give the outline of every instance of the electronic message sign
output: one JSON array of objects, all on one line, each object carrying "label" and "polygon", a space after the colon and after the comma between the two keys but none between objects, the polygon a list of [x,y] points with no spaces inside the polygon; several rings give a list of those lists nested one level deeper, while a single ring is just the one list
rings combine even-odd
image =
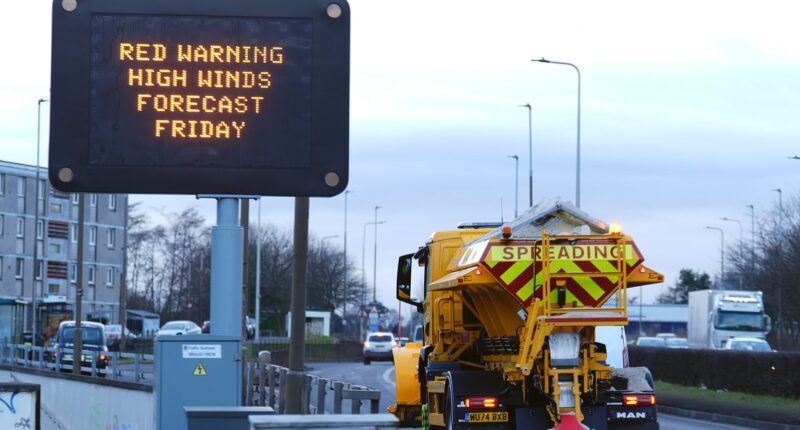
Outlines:
[{"label": "electronic message sign", "polygon": [[53,10],[50,179],[55,187],[64,191],[191,194],[229,194],[331,196],[341,192],[347,184],[349,115],[349,8],[345,0],[55,0]]}]

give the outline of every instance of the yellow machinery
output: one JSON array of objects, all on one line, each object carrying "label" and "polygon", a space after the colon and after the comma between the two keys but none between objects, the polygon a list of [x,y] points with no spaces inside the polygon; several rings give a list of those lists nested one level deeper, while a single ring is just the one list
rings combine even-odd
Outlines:
[{"label": "yellow machinery", "polygon": [[[394,350],[397,384],[397,404],[389,408],[408,426],[460,428],[593,429],[658,429],[652,380],[647,369],[613,369],[607,365],[606,346],[595,339],[597,327],[627,325],[627,288],[661,282],[664,277],[642,265],[643,258],[632,239],[617,228],[593,219],[570,204],[557,201],[532,208],[508,226],[492,228],[472,224],[454,231],[436,232],[418,252],[399,257],[397,299],[415,306],[424,316],[424,343],[412,343]],[[424,301],[414,301],[411,291],[413,259],[424,268]]]}]

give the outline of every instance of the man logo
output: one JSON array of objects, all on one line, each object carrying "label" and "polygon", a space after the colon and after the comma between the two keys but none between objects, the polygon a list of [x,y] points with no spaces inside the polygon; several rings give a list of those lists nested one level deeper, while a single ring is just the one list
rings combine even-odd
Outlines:
[{"label": "man logo", "polygon": [[644,412],[617,412],[616,414],[616,418],[619,419],[645,419],[646,417],[646,413]]}]

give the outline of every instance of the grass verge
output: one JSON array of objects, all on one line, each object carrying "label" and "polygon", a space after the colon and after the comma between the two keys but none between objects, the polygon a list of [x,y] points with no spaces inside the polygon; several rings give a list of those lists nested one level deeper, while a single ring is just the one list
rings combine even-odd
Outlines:
[{"label": "grass verge", "polygon": [[659,404],[680,408],[741,417],[757,420],[794,424],[800,424],[800,400],[726,391],[719,391],[679,385],[656,380],[656,390]]}]

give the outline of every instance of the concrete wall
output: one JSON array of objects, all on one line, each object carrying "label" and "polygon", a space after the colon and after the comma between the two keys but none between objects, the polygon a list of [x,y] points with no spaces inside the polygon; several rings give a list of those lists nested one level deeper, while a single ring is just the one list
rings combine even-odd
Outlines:
[{"label": "concrete wall", "polygon": [[51,377],[39,372],[32,373],[0,369],[0,382],[14,381],[41,384],[42,421],[50,420],[53,425],[49,427],[64,430],[152,430],[154,426],[154,400],[153,393],[139,389],[131,389],[114,386],[112,382],[98,384],[83,382],[75,377]]}]

